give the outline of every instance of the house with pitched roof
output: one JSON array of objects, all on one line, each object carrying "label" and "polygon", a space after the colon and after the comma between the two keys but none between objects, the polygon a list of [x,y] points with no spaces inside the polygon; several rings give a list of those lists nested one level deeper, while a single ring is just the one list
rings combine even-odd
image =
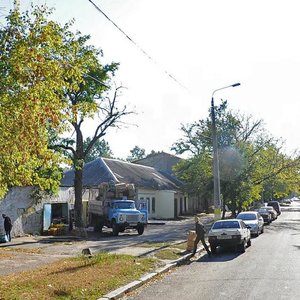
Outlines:
[{"label": "house with pitched roof", "polygon": [[[153,167],[175,184],[181,188],[181,191],[183,191],[183,182],[179,180],[176,176],[173,171],[173,167],[183,159],[176,156],[162,151],[163,152],[156,152],[148,155],[144,158],[136,160],[132,163],[146,166]],[[190,201],[186,193],[181,192],[181,193],[176,195],[174,202],[175,215],[183,215],[189,211],[189,203]]]},{"label": "house with pitched roof", "polygon": [[[177,217],[186,211],[188,206],[186,197],[185,202],[178,210],[179,204],[178,199],[184,199],[184,195],[181,189],[181,183],[174,180],[162,172],[153,167],[131,163],[115,159],[101,158],[100,158],[85,164],[83,170],[83,186],[84,190],[83,197],[83,220],[88,225],[88,203],[89,199],[93,199],[94,195],[93,191],[98,188],[101,184],[113,182],[115,184],[133,184],[135,187],[135,199],[137,202],[146,200],[148,205],[148,215],[150,219],[172,219]],[[74,170],[65,171],[64,177],[61,182],[61,191],[66,193],[73,189],[74,179]]]}]

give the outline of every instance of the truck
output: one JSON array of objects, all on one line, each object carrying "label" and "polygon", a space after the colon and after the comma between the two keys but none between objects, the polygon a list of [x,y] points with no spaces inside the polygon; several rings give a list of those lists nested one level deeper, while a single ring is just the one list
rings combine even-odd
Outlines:
[{"label": "truck", "polygon": [[90,225],[94,227],[94,232],[102,232],[102,227],[112,228],[112,234],[117,237],[120,232],[123,232],[127,229],[136,229],[139,235],[143,234],[148,221],[147,203],[138,201],[134,199],[136,195],[134,184],[115,184],[111,182],[109,183],[102,183],[99,188],[91,191],[88,204],[88,214]]}]

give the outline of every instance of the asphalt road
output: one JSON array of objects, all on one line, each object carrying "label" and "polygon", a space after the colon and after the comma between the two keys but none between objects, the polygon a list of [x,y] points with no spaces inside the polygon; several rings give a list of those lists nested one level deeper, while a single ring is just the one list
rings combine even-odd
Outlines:
[{"label": "asphalt road", "polygon": [[252,246],[246,249],[245,254],[238,254],[227,251],[223,251],[211,257],[204,254],[197,260],[191,262],[187,265],[181,266],[146,286],[140,288],[124,298],[129,300],[172,299],[215,299],[240,299],[261,299],[268,300],[287,299],[291,300],[300,298],[300,203],[293,202],[291,206],[282,208],[283,212],[276,221],[265,227],[265,233],[252,240]]}]

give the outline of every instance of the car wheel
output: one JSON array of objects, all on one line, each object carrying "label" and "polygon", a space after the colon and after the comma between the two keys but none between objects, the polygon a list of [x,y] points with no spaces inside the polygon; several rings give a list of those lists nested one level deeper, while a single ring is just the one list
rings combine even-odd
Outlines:
[{"label": "car wheel", "polygon": [[216,254],[217,252],[217,246],[215,245],[210,245],[211,251],[212,254]]},{"label": "car wheel", "polygon": [[244,239],[242,243],[238,245],[238,250],[240,253],[244,253],[246,248],[246,243]]},{"label": "car wheel", "polygon": [[252,243],[250,238],[247,243],[247,246],[250,247]]},{"label": "car wheel", "polygon": [[262,226],[261,230],[261,234],[264,233],[264,226]]}]

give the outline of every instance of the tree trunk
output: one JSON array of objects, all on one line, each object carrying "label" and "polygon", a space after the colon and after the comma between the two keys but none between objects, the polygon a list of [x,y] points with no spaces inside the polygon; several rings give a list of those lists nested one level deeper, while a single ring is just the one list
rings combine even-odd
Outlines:
[{"label": "tree trunk", "polygon": [[75,219],[75,227],[79,229],[80,232],[83,228],[82,213],[83,207],[82,202],[83,180],[84,155],[83,146],[83,136],[80,127],[80,122],[79,124],[75,124],[73,125],[76,131],[76,156],[73,161],[74,167],[75,176],[74,179],[75,201],[74,209]]},{"label": "tree trunk", "polygon": [[82,189],[83,191],[82,184],[83,174],[82,167],[78,167],[78,165],[76,169],[75,167],[75,176],[74,180],[75,196],[74,214],[75,220],[75,227],[78,228],[83,228],[82,215]]}]

